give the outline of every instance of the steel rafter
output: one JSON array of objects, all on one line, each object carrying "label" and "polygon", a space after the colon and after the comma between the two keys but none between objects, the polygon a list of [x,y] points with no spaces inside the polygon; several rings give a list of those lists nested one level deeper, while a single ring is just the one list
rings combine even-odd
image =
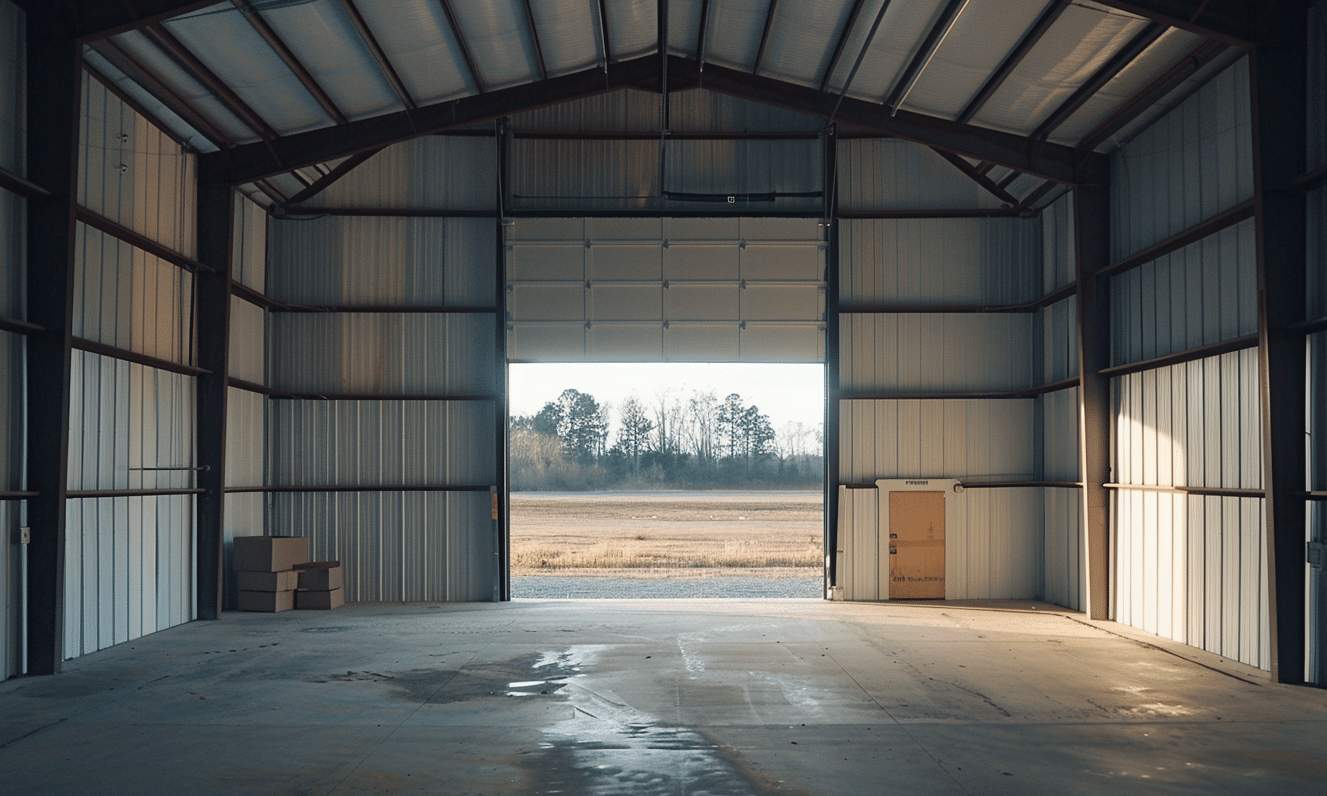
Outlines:
[{"label": "steel rafter", "polygon": [[1060,125],[1068,119],[1099,91],[1162,36],[1166,29],[1161,25],[1152,23],[1132,39],[1105,64],[1100,68],[1045,120],[1038,127],[1031,135],[1033,139],[1044,140]]},{"label": "steel rafter", "polygon": [[828,91],[831,80],[837,68],[847,43],[855,27],[866,0],[856,0],[838,40],[820,85],[820,91]]},{"label": "steel rafter", "polygon": [[361,38],[370,50],[378,64],[381,71],[405,106],[411,109],[416,108],[417,104],[409,92],[358,9],[355,5],[354,0],[340,0],[341,4]]},{"label": "steel rafter", "polygon": [[961,157],[950,152],[932,147],[935,152],[985,190],[997,198],[1008,208],[1014,208],[1019,204],[1019,200],[1007,191],[1005,185],[997,184],[984,174],[979,173],[974,165],[969,163]]},{"label": "steel rafter", "polygon": [[596,0],[603,57],[602,65],[606,72],[608,66],[615,62],[612,52],[609,22],[606,0]]},{"label": "steel rafter", "polygon": [[960,113],[956,120],[962,123],[969,123],[972,119],[1018,67],[1026,56],[1044,36],[1067,7],[1065,0],[1057,0],[1042,13],[996,70],[988,79]]},{"label": "steel rafter", "polygon": [[700,21],[697,39],[696,54],[695,60],[703,67],[704,61],[706,38],[709,16],[710,0],[702,0],[700,14]]},{"label": "steel rafter", "polygon": [[899,109],[921,76],[924,70],[970,0],[949,0],[935,24],[931,27],[921,45],[887,96],[885,103],[892,114]]},{"label": "steel rafter", "polygon": [[538,69],[539,79],[543,80],[547,79],[547,71],[540,43],[537,27],[530,0],[523,0],[523,4],[526,18],[535,51],[537,65]]},{"label": "steel rafter", "polygon": [[345,125],[348,120],[330,97],[279,36],[262,17],[259,11],[251,6],[246,0],[232,0],[232,2],[259,35],[263,38],[330,118],[338,125]]},{"label": "steel rafter", "polygon": [[449,0],[438,0],[447,19],[463,58],[472,81],[479,93],[485,93],[485,87],[482,81],[474,59],[469,47],[466,42],[464,36]]},{"label": "steel rafter", "polygon": [[758,74],[761,68],[773,25],[775,18],[777,8],[778,0],[770,0],[770,5],[767,14],[757,55],[756,60],[752,68],[752,72]]},{"label": "steel rafter", "polygon": [[181,42],[161,25],[154,24],[148,26],[142,31],[144,36],[181,68],[205,87],[224,105],[256,134],[265,139],[275,138],[277,134],[262,117]]},{"label": "steel rafter", "polygon": [[381,149],[370,149],[348,157],[344,161],[307,187],[291,197],[285,204],[294,205],[306,201],[327,189],[328,187],[378,153]]}]

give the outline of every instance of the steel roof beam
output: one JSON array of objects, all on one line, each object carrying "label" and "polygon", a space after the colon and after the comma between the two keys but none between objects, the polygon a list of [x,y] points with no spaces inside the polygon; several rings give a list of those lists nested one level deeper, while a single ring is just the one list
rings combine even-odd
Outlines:
[{"label": "steel roof beam", "polygon": [[891,113],[897,112],[921,76],[924,70],[962,12],[968,4],[969,0],[949,0],[939,18],[929,31],[918,50],[890,92],[885,102]]},{"label": "steel roof beam", "polygon": [[1062,124],[1163,35],[1166,30],[1164,26],[1154,23],[1149,25],[1129,42],[1098,70],[1063,103],[1032,133],[1031,138],[1038,140],[1045,140],[1055,128]]},{"label": "steel roof beam", "polygon": [[603,62],[604,68],[615,62],[612,53],[608,15],[605,0],[596,0],[600,29],[602,47],[604,52]]},{"label": "steel roof beam", "polygon": [[1062,0],[1057,0],[1042,13],[996,70],[987,80],[975,96],[971,99],[956,119],[961,123],[968,123],[1006,81],[1026,56],[1044,36],[1067,7],[1067,3]]},{"label": "steel roof beam", "polygon": [[342,127],[328,127],[282,137],[272,140],[270,149],[262,143],[240,145],[229,150],[199,155],[199,175],[202,182],[217,181],[240,184],[296,168],[323,162],[454,128],[463,127],[560,103],[602,94],[658,77],[658,57],[653,54],[610,66],[606,74],[598,67],[536,83],[530,83],[421,107],[414,111],[395,113],[354,121]]},{"label": "steel roof beam", "polygon": [[143,35],[180,67],[190,74],[257,135],[266,139],[275,138],[277,134],[258,113],[241,98],[235,92],[165,28],[157,24],[151,24],[143,31]]},{"label": "steel roof beam", "polygon": [[839,38],[820,86],[820,91],[828,91],[830,82],[838,66],[847,43],[863,8],[866,0],[856,0],[847,21]]},{"label": "steel roof beam", "polygon": [[231,0],[258,34],[263,38],[330,118],[338,125],[344,125],[349,121],[329,96],[279,36],[264,20],[258,10],[254,8],[245,0]]},{"label": "steel roof beam", "polygon": [[702,0],[700,15],[700,19],[696,51],[696,61],[703,66],[704,61],[707,27],[709,15],[710,0]]},{"label": "steel roof beam", "polygon": [[352,0],[341,0],[341,4],[350,18],[361,38],[371,51],[383,74],[406,107],[412,109],[416,108],[417,104],[407,89],[374,35]]},{"label": "steel roof beam", "polygon": [[440,4],[459,47],[472,81],[479,93],[485,93],[485,87],[482,81],[473,56],[466,42],[449,0],[439,0]]},{"label": "steel roof beam", "polygon": [[1099,4],[1154,21],[1166,26],[1182,29],[1228,45],[1250,49],[1256,40],[1251,6],[1273,4],[1247,3],[1243,0],[1210,0],[1196,4],[1190,0],[1096,0]]},{"label": "steel roof beam", "polygon": [[775,17],[778,0],[770,0],[770,5],[765,22],[756,60],[752,68],[752,73],[759,73],[764,57]]},{"label": "steel roof beam", "polygon": [[[539,39],[536,22],[535,21],[530,0],[523,0],[523,4],[529,29],[534,47],[540,80],[547,80],[547,71]],[[349,0],[342,0],[348,3]]]}]

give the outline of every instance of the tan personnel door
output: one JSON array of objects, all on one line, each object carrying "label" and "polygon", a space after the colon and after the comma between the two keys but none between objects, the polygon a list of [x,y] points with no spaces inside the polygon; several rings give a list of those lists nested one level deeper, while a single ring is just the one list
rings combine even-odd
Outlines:
[{"label": "tan personnel door", "polygon": [[889,588],[888,595],[890,599],[943,599],[945,595],[945,492],[895,491],[889,493]]}]

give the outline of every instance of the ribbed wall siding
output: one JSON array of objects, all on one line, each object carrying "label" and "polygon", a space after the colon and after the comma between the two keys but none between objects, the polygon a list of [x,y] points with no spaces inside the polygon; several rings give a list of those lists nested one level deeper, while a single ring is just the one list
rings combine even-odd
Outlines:
[{"label": "ribbed wall siding", "polygon": [[848,139],[837,144],[837,184],[839,209],[847,211],[868,210],[935,210],[992,209],[1001,207],[1000,201],[927,146],[897,139]]},{"label": "ribbed wall siding", "polygon": [[1245,57],[1224,71],[1112,156],[1112,259],[1128,256],[1253,197],[1252,136],[1249,91],[1249,61]]},{"label": "ribbed wall siding", "polygon": [[1052,481],[1071,482],[1080,480],[1079,423],[1079,387],[1073,387],[1044,394],[1038,398],[1040,411],[1042,451],[1041,470],[1044,480]]},{"label": "ribbed wall siding", "polygon": [[73,334],[90,340],[185,365],[193,364],[193,274],[85,225],[77,224],[75,244],[76,255],[74,279]]},{"label": "ribbed wall siding", "polygon": [[194,156],[184,152],[181,146],[114,96],[98,81],[87,77],[83,81],[83,102],[78,203],[173,250],[194,257],[196,244],[196,168]]},{"label": "ribbed wall siding", "polygon": [[1078,376],[1080,372],[1077,321],[1077,297],[1071,297],[1041,309],[1039,313],[1041,329],[1041,345],[1042,349],[1041,378],[1044,383],[1052,383]]},{"label": "ribbed wall siding", "polygon": [[232,234],[232,278],[237,282],[259,292],[267,292],[266,275],[268,218],[265,209],[243,195],[236,193]]},{"label": "ribbed wall siding", "polygon": [[875,601],[888,599],[888,581],[886,572],[885,583],[881,583],[881,552],[879,544],[879,490],[874,487],[849,489],[841,484],[838,490],[838,548],[836,552],[837,584],[841,589],[840,598],[849,601]]},{"label": "ribbed wall siding", "polygon": [[844,483],[867,483],[883,478],[915,478],[940,477],[989,481],[1034,478],[1035,399],[995,400],[952,399],[948,400],[846,400],[841,402],[840,441],[840,480]]},{"label": "ribbed wall siding", "polygon": [[843,314],[840,329],[840,381],[844,392],[1000,391],[1034,387],[1034,316],[1029,313],[977,314],[934,314]]},{"label": "ribbed wall siding", "polygon": [[228,370],[231,377],[257,384],[265,384],[267,380],[266,368],[267,356],[267,315],[264,309],[238,296],[231,296],[231,314],[229,336]]},{"label": "ribbed wall siding", "polygon": [[840,302],[843,306],[919,304],[1010,304],[1033,300],[1041,295],[1041,228],[1036,219],[992,219],[852,220],[840,222]]},{"label": "ribbed wall siding", "polygon": [[1112,339],[1112,364],[1126,364],[1256,333],[1258,324],[1257,258],[1254,220],[1250,219],[1111,279]]},{"label": "ribbed wall siding", "polygon": [[26,26],[25,15],[11,0],[4,0],[0,5],[0,85],[4,99],[0,109],[0,167],[19,175],[26,175],[25,131],[26,127]]},{"label": "ribbed wall siding", "polygon": [[[698,88],[669,94],[669,130],[675,133],[705,132],[818,133],[823,129],[823,119]],[[513,116],[510,125],[516,131],[612,132],[659,133],[661,97],[658,93],[629,88],[610,93],[559,104]]]},{"label": "ribbed wall siding", "polygon": [[1075,250],[1075,234],[1073,222],[1073,196],[1070,191],[1045,208],[1040,215],[1043,246],[1041,292],[1045,294],[1076,281]]},{"label": "ribbed wall siding", "polygon": [[993,488],[989,489],[969,489],[947,500],[946,537],[946,599],[1032,599],[1043,593],[1043,499],[1038,488]]},{"label": "ribbed wall siding", "polygon": [[[354,207],[431,210],[495,210],[497,206],[497,144],[493,137],[469,137],[427,136],[387,147],[310,199],[306,204],[318,207]],[[402,179],[400,175],[410,175],[410,179]]]},{"label": "ribbed wall siding", "polygon": [[174,496],[73,499],[67,503],[64,627],[64,657],[79,656],[192,620],[196,616],[193,583],[195,499],[191,494]]},{"label": "ribbed wall siding", "polygon": [[485,395],[493,392],[495,346],[492,316],[485,314],[412,315],[349,313],[273,313],[269,319],[269,371],[273,388],[304,392],[391,395]]},{"label": "ribbed wall siding", "polygon": [[[0,680],[18,676],[25,671],[25,658],[22,634],[24,607],[22,588],[25,551],[20,545],[4,544],[0,546]],[[0,532],[6,540],[19,528],[24,505],[23,501],[0,501]]]},{"label": "ribbed wall siding", "polygon": [[269,407],[269,481],[274,485],[329,486],[448,486],[491,485],[496,483],[493,431],[495,427],[494,406],[491,401],[327,401],[273,400]]},{"label": "ribbed wall siding", "polygon": [[265,395],[229,387],[227,401],[227,434],[225,458],[225,487],[243,487],[260,486],[264,484],[266,446],[266,412],[268,401]]},{"label": "ribbed wall siding", "polygon": [[272,220],[269,247],[274,266],[268,282],[268,292],[276,300],[320,306],[353,305],[418,306],[492,306],[496,273],[496,235],[492,218],[375,218],[335,216],[309,220]]},{"label": "ribbed wall siding", "polygon": [[1117,516],[1115,620],[1262,669],[1270,669],[1270,647],[1264,500],[1260,498],[1215,497],[1136,491],[1120,491],[1112,511]]},{"label": "ribbed wall siding", "polygon": [[[1308,376],[1309,406],[1317,409],[1309,414],[1309,485],[1312,490],[1327,491],[1327,409],[1327,342],[1327,331],[1308,336],[1310,370]],[[1327,684],[1327,568],[1309,568],[1308,584],[1310,597],[1309,678],[1319,685]],[[1327,501],[1310,501],[1308,505],[1309,539],[1327,545]]]},{"label": "ribbed wall siding", "polygon": [[1258,363],[1257,351],[1251,349],[1121,377],[1112,381],[1116,447],[1113,466],[1116,482],[1128,484],[1262,489],[1263,485]]},{"label": "ribbed wall siding", "polygon": [[490,496],[487,492],[405,493],[278,493],[272,496],[271,532],[309,536],[313,558],[343,562],[346,600],[354,601],[486,601],[495,599],[499,562],[490,510]]},{"label": "ribbed wall siding", "polygon": [[1082,490],[1069,488],[1045,488],[1040,490],[1044,507],[1043,567],[1041,597],[1045,600],[1074,610],[1083,610],[1083,596],[1086,590],[1085,577],[1082,522],[1084,512]]},{"label": "ribbed wall siding", "polygon": [[[80,351],[72,352],[68,489],[79,490],[183,488],[194,486],[195,445],[194,441],[196,389],[191,377]],[[177,470],[144,470],[139,468],[182,468]]]},{"label": "ribbed wall siding", "polygon": [[0,490],[11,491],[22,491],[22,485],[25,427],[24,337],[0,330],[0,373],[6,374],[0,385]]},{"label": "ribbed wall siding", "polygon": [[26,318],[25,286],[26,218],[26,200],[0,188],[0,315],[21,319]]}]

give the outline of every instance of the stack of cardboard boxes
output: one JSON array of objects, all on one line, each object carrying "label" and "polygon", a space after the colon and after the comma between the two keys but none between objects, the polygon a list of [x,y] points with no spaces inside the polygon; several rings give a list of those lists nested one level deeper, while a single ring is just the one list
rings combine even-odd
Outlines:
[{"label": "stack of cardboard boxes", "polygon": [[340,562],[308,562],[308,540],[302,537],[276,536],[254,537],[237,537],[234,541],[233,561],[237,576],[239,610],[250,611],[281,612],[295,608],[332,609],[344,603]]}]

